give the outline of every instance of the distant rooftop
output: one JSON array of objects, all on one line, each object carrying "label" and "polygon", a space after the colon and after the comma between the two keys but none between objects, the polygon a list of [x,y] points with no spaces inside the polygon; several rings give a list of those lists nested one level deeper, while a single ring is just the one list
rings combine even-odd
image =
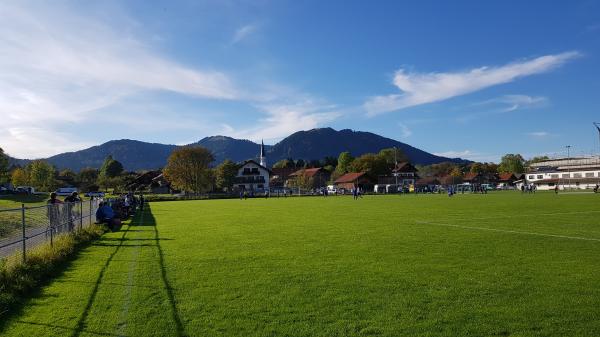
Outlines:
[{"label": "distant rooftop", "polygon": [[559,169],[575,169],[595,167],[600,167],[600,156],[591,156],[587,157],[556,158],[547,160],[536,163],[531,164],[530,166],[532,169],[536,169],[548,167],[551,167]]}]

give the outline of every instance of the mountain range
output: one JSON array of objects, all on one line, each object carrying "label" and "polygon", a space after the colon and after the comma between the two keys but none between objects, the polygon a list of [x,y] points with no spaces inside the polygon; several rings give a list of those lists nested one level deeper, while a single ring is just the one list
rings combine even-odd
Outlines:
[{"label": "mountain range", "polygon": [[[382,149],[396,147],[404,153],[410,159],[412,163],[425,165],[443,162],[467,162],[463,159],[442,157],[424,151],[404,143],[369,132],[355,131],[346,129],[337,131],[331,128],[319,128],[306,131],[299,131],[285,138],[276,144],[271,146],[265,145],[266,157],[270,165],[282,159],[290,158],[307,160],[321,159],[327,156],[337,157],[342,151],[349,151],[354,157],[367,153],[376,153]],[[124,139],[111,141],[79,151],[63,153],[45,159],[59,169],[68,168],[75,171],[88,167],[99,168],[108,155],[121,162],[126,170],[132,171],[162,168],[171,152],[179,146],[175,145],[149,143],[135,140]],[[222,136],[210,136],[190,145],[199,145],[207,148],[212,151],[215,157],[215,165],[226,159],[238,162],[259,157],[260,145],[251,141]],[[12,164],[25,165],[29,160],[10,158]]]}]

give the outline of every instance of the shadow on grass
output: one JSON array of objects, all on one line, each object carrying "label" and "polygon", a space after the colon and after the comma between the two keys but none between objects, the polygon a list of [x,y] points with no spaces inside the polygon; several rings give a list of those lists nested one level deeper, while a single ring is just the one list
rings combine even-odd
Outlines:
[{"label": "shadow on grass", "polygon": [[[179,337],[187,336],[177,310],[174,294],[167,277],[162,248],[160,245],[160,240],[173,240],[171,239],[163,239],[159,238],[159,233],[156,226],[156,221],[152,213],[149,205],[133,219],[131,224],[120,238],[108,238],[94,244],[98,246],[115,246],[116,248],[111,254],[104,265],[99,274],[87,304],[71,336],[77,337],[83,332],[89,332],[84,330],[86,320],[94,302],[105,272],[117,253],[122,249],[127,247],[152,246],[157,247],[159,258],[159,262],[161,273],[161,278],[166,292],[170,307],[171,315],[176,327],[176,332]],[[125,237],[127,232],[136,230],[134,228],[143,226],[152,227],[154,232],[154,238],[146,239],[130,239]],[[134,245],[125,243],[129,241],[152,241],[156,243],[146,243]],[[103,243],[107,241],[118,241],[118,243]]]},{"label": "shadow on grass", "polygon": [[[161,239],[156,225],[156,221],[148,205],[143,212],[137,214],[119,238],[101,238],[100,240],[82,245],[78,251],[69,259],[58,266],[50,277],[31,293],[28,299],[14,306],[10,312],[0,313],[0,334],[9,322],[32,325],[52,327],[65,330],[64,335],[75,337],[85,334],[108,336],[117,336],[113,333],[85,330],[85,325],[101,284],[109,284],[103,281],[104,275],[117,254],[123,248],[142,246],[153,246],[157,247],[162,280],[170,306],[171,316],[176,328],[176,332],[179,337],[187,336],[178,312],[173,291],[167,277],[163,251],[160,245],[160,240],[173,240],[168,238]],[[70,327],[12,319],[23,315],[25,307],[34,298],[49,297],[42,294],[44,287],[50,284],[52,280],[62,276],[72,265],[73,261],[77,259],[85,248],[92,246],[106,246],[115,247],[104,263],[95,281],[88,283],[94,287],[74,328]],[[154,238],[146,239],[130,239],[125,237],[129,231],[154,231]],[[149,241],[138,245],[128,244],[132,241]],[[136,230],[135,227],[151,227],[151,230]],[[115,243],[104,243],[111,241]]]},{"label": "shadow on grass", "polygon": [[[79,336],[83,332],[88,332],[84,330],[85,322],[88,316],[97,294],[105,272],[108,268],[115,255],[118,253],[121,248],[128,230],[132,226],[128,226],[128,229],[123,231],[123,233],[120,238],[122,241],[116,246],[115,250],[111,253],[100,271],[96,280],[92,291],[88,300],[85,308],[77,322],[76,326],[72,331],[71,336],[74,337]],[[136,215],[136,217],[132,220],[131,225],[139,221],[140,215]],[[98,243],[93,245],[99,245]]]},{"label": "shadow on grass", "polygon": [[156,221],[150,209],[150,206],[147,206],[145,212],[144,226],[153,226],[155,234],[154,240],[156,240],[156,246],[158,250],[162,281],[167,295],[170,306],[171,311],[171,315],[176,327],[177,336],[182,337],[187,336],[177,309],[174,293],[172,288],[167,277],[163,251],[159,241],[164,240],[169,240],[167,239],[159,239],[159,232],[156,225]]},{"label": "shadow on grass", "polygon": [[0,336],[7,325],[13,318],[21,316],[24,312],[24,308],[34,299],[54,297],[54,295],[43,294],[43,289],[56,279],[62,277],[72,266],[74,261],[78,259],[84,250],[92,245],[95,241],[89,241],[91,242],[82,243],[78,246],[77,250],[67,259],[55,265],[52,271],[45,280],[41,281],[34,290],[30,291],[27,295],[18,302],[11,306],[10,311],[0,312]]}]

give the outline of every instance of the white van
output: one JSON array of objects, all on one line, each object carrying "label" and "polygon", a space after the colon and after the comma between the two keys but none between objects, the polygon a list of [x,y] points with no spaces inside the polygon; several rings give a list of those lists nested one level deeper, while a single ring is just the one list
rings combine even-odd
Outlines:
[{"label": "white van", "polygon": [[71,187],[63,187],[65,188],[60,188],[55,191],[55,193],[59,196],[68,196],[72,194],[74,192],[78,192],[77,188]]}]

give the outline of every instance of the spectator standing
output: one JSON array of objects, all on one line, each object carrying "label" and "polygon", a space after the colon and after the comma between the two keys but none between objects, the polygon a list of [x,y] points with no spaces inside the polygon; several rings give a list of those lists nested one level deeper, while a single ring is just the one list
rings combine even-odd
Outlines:
[{"label": "spectator standing", "polygon": [[68,225],[68,231],[73,231],[74,227],[74,220],[76,216],[76,212],[74,211],[76,203],[80,202],[81,201],[79,197],[78,198],[78,193],[74,191],[68,196],[64,199],[65,204],[66,205],[62,207],[65,209],[67,215]]},{"label": "spectator standing", "polygon": [[50,199],[47,202],[47,215],[49,219],[51,230],[55,230],[59,226],[60,220],[60,211],[59,207],[63,202],[57,198],[57,194],[53,191],[50,195]]}]

